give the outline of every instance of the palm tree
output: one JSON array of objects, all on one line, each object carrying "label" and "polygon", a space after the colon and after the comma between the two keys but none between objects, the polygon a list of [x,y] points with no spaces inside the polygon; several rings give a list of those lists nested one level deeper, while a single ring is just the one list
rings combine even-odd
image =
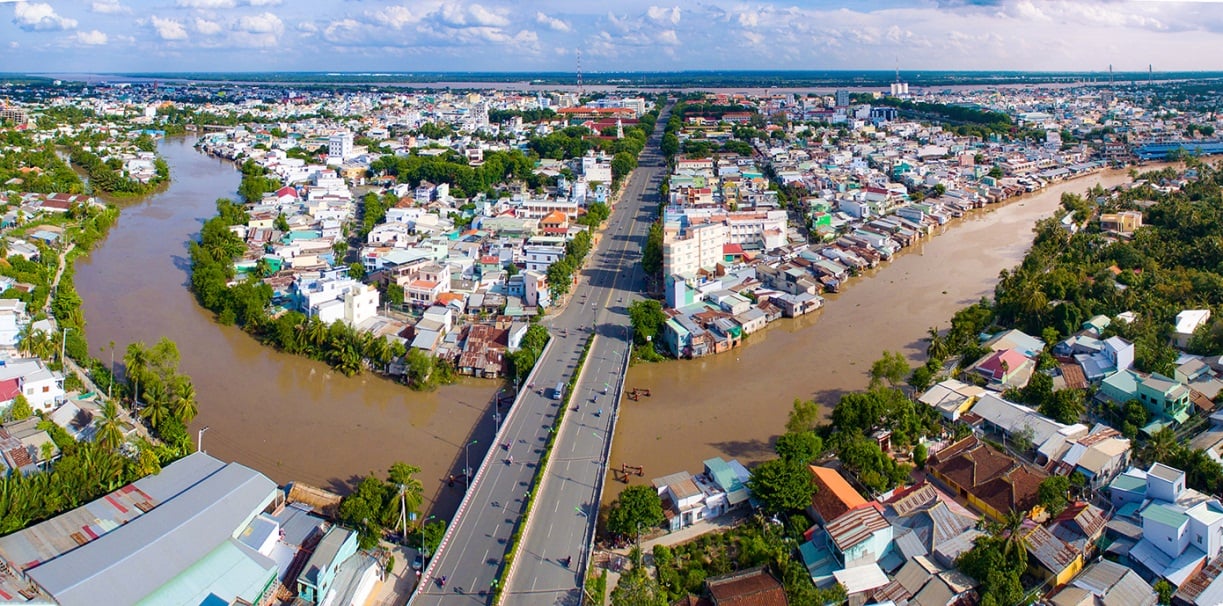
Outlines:
[{"label": "palm tree", "polygon": [[176,380],[171,398],[172,408],[172,414],[186,426],[191,422],[198,413],[196,394],[192,382],[188,378],[180,376]]},{"label": "palm tree", "polygon": [[1023,523],[1026,517],[1022,511],[1010,510],[1005,514],[998,531],[1004,535],[1003,555],[1007,562],[1014,561],[1017,569],[1022,570],[1026,568],[1027,562],[1027,536],[1023,530]]},{"label": "palm tree", "polygon": [[123,442],[123,434],[120,426],[121,422],[118,407],[113,400],[107,399],[103,404],[101,410],[102,414],[97,425],[97,431],[95,439],[100,446],[110,452],[117,450]]},{"label": "palm tree", "polygon": [[20,331],[17,345],[19,350],[26,354],[44,359],[50,359],[55,353],[55,344],[53,339],[44,331],[40,329],[34,329],[32,324],[28,324]]},{"label": "palm tree", "polygon": [[140,414],[147,420],[153,429],[157,429],[168,419],[170,412],[167,400],[165,388],[160,382],[150,382],[144,393],[146,400]]},{"label": "palm tree", "polygon": [[1151,436],[1144,448],[1141,451],[1142,458],[1149,463],[1167,461],[1179,446],[1177,438],[1174,431],[1168,427],[1164,427]]},{"label": "palm tree", "polygon": [[133,399],[138,400],[141,395],[138,390],[139,381],[144,377],[148,369],[149,359],[149,351],[144,342],[140,341],[129,344],[123,358],[126,369],[125,374],[129,383],[136,383],[133,387]]}]

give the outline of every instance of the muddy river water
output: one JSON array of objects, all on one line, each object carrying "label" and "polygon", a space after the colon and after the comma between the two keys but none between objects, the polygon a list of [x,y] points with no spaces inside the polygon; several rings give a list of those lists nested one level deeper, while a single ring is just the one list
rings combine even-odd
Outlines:
[{"label": "muddy river water", "polygon": [[[76,284],[84,303],[89,341],[98,359],[109,361],[112,341],[118,363],[127,343],[170,337],[180,346],[182,370],[196,381],[200,413],[190,430],[203,433],[204,450],[222,459],[242,462],[281,483],[295,480],[343,491],[358,477],[401,460],[421,467],[427,503],[435,513],[448,518],[461,495],[442,480],[462,467],[467,442],[473,464],[483,453],[494,428],[489,402],[499,383],[471,379],[425,394],[368,374],[348,379],[320,363],[262,346],[237,328],[217,325],[188,292],[187,244],[214,212],[215,199],[234,195],[240,176],[230,164],[194,152],[190,139],[174,138],[160,144],[174,177],[167,191],[127,204],[106,242],[78,263]],[[1062,184],[1036,195],[963,219],[832,297],[821,312],[796,320],[780,320],[733,352],[704,359],[635,366],[630,372],[627,386],[651,388],[653,397],[626,403],[616,436],[612,464],[645,465],[645,480],[683,469],[698,471],[702,460],[713,456],[736,457],[747,463],[766,457],[795,396],[833,403],[840,392],[865,386],[867,369],[883,350],[899,350],[912,357],[925,350],[921,339],[930,326],[945,326],[953,311],[991,292],[999,271],[1018,262],[1030,244],[1032,222],[1054,211],[1062,191],[1081,192],[1098,182],[1108,186],[1127,180],[1123,172],[1111,172]],[[623,485],[608,482],[609,500]]]},{"label": "muddy river water", "polygon": [[[629,370],[626,388],[649,388],[653,396],[624,402],[614,441],[610,469],[625,464],[645,467],[643,477],[632,476],[632,484],[682,470],[698,472],[709,457],[738,458],[744,465],[774,456],[771,442],[782,431],[795,398],[814,399],[830,407],[846,392],[867,387],[869,367],[886,350],[900,351],[914,363],[923,361],[929,327],[947,328],[953,312],[992,293],[1000,271],[1018,264],[1030,246],[1034,222],[1055,212],[1063,192],[1081,193],[1098,183],[1108,187],[1130,180],[1125,171],[1109,171],[1054,185],[1044,191],[976,212],[940,228],[941,233],[913,246],[889,262],[852,281],[842,293],[827,296],[824,308],[813,314],[793,320],[781,319],[747,339],[742,347],[727,353],[698,359],[636,365]],[[625,485],[608,478],[603,501],[611,501]]]},{"label": "muddy river water", "polygon": [[193,439],[204,426],[203,448],[220,459],[237,461],[263,472],[277,482],[301,481],[343,491],[355,476],[384,471],[396,460],[420,466],[428,503],[447,515],[456,507],[460,488],[447,488],[442,478],[462,468],[463,444],[476,439],[470,451],[473,462],[483,455],[493,424],[488,402],[500,383],[471,379],[425,394],[368,374],[350,378],[332,371],[327,365],[265,347],[236,327],[218,326],[188,291],[187,243],[196,237],[203,221],[215,214],[215,199],[234,196],[241,177],[230,164],[195,152],[189,139],[173,138],[161,143],[161,150],[171,168],[172,182],[167,191],[125,205],[107,240],[96,251],[78,262],[75,281],[85,306],[88,339],[97,359],[110,363],[109,343],[114,341],[118,364],[129,341],[152,343],[165,335],[179,344],[182,371],[190,375],[196,385],[200,412],[191,429]]}]

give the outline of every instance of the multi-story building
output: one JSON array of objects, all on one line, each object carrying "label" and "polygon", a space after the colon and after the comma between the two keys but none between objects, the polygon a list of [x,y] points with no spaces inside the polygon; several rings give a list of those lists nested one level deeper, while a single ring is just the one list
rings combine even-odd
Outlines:
[{"label": "multi-story building", "polygon": [[729,241],[729,228],[723,223],[705,223],[684,228],[677,224],[669,224],[664,227],[663,256],[663,275],[679,275],[687,277],[695,276],[700,269],[712,269],[723,260],[723,248]]}]

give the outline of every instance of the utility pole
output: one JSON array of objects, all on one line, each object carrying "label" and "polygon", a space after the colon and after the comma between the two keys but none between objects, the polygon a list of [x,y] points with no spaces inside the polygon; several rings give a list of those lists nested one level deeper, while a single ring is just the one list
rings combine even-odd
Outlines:
[{"label": "utility pole", "polygon": [[209,429],[209,426],[205,426],[199,430],[197,436],[197,452],[204,452],[202,449],[202,437],[205,432]]}]

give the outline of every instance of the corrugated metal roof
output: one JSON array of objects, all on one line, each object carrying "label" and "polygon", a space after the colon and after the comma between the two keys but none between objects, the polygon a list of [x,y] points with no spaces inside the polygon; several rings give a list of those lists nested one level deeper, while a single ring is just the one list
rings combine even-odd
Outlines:
[{"label": "corrugated metal roof", "polygon": [[1055,536],[1048,529],[1037,525],[1027,537],[1027,550],[1044,567],[1055,574],[1059,573],[1077,559],[1080,554],[1075,548]]},{"label": "corrugated metal roof", "polygon": [[163,469],[148,489],[163,495],[176,494],[173,498],[122,527],[78,549],[29,571],[28,575],[64,606],[96,604],[100,595],[113,603],[135,603],[195,564],[241,529],[275,497],[276,485],[263,475],[239,464],[228,464],[217,470],[210,461],[199,461],[200,456],[215,460],[200,452]]},{"label": "corrugated metal roof", "polygon": [[1149,520],[1173,528],[1178,528],[1187,523],[1188,517],[1184,512],[1177,511],[1157,503],[1153,503],[1143,510],[1141,515],[1144,520]]},{"label": "corrugated metal roof", "polygon": [[878,531],[888,528],[890,525],[884,517],[874,507],[864,506],[844,514],[826,525],[826,529],[834,544],[843,552],[862,542]]},{"label": "corrugated metal roof", "polygon": [[915,557],[927,555],[929,552],[922,539],[915,530],[910,530],[903,534],[894,538],[894,542],[895,546],[906,560],[910,560]]}]

